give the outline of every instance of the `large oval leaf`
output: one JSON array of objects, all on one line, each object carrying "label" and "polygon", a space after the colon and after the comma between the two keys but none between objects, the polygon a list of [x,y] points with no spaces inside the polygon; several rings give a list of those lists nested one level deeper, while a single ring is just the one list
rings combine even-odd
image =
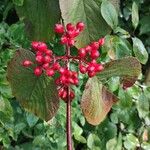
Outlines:
[{"label": "large oval leaf", "polygon": [[59,106],[59,101],[56,87],[53,79],[47,77],[43,74],[42,76],[38,77],[33,74],[33,70],[30,68],[24,68],[22,65],[22,61],[25,59],[34,60],[35,56],[34,55],[31,51],[25,50],[21,49],[23,50],[18,50],[13,58],[8,65],[7,76],[8,80],[10,83],[12,90],[13,94],[16,98],[21,104],[24,108],[32,112],[43,119],[48,120],[52,118],[55,114]]},{"label": "large oval leaf", "polygon": [[117,11],[111,2],[107,1],[103,1],[101,7],[101,13],[103,17],[109,26],[113,29],[115,29],[117,27],[118,23],[118,15]]},{"label": "large oval leaf", "polygon": [[137,79],[141,72],[141,65],[138,60],[134,57],[126,57],[121,59],[115,60],[105,64],[104,69],[103,71],[98,74],[98,77],[100,81],[106,81],[108,78],[117,76],[121,78],[123,82],[123,86],[125,87],[129,87],[133,85]]},{"label": "large oval leaf", "polygon": [[64,20],[64,21],[66,25],[68,22],[76,23],[79,21],[80,21],[84,22],[86,26],[85,29],[77,39],[76,45],[78,48],[84,46],[92,41],[97,40],[101,37],[107,34],[111,31],[110,27],[109,27],[102,17],[100,11],[100,4],[101,0],[64,0],[60,0],[60,5],[62,16]]},{"label": "large oval leaf", "polygon": [[135,29],[136,29],[139,23],[139,13],[138,6],[135,1],[134,3],[133,1],[132,8],[132,24]]},{"label": "large oval leaf", "polygon": [[142,64],[146,64],[146,63],[148,59],[148,52],[147,52],[145,47],[142,41],[139,39],[135,37],[133,39],[132,37],[133,45],[133,50],[136,57]]},{"label": "large oval leaf", "polygon": [[101,84],[97,78],[98,77],[93,77],[95,78],[90,78],[87,82],[83,94],[81,102],[81,108],[85,117],[89,123],[93,125],[97,125],[102,121],[103,121],[107,114],[110,110],[113,104],[117,101],[117,97],[110,92]]},{"label": "large oval leaf", "polygon": [[50,1],[44,0],[24,0],[23,6],[19,7],[20,6],[16,6],[17,13],[19,16],[19,18],[24,20],[26,26],[26,30],[31,40],[36,40],[47,41],[53,38],[54,32],[53,28],[54,28],[55,23],[57,23],[60,19],[60,13],[59,4],[58,0],[48,0]]}]

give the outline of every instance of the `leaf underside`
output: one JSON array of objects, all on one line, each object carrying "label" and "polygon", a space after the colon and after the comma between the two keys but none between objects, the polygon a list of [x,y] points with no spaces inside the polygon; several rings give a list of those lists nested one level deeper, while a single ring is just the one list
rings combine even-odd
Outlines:
[{"label": "leaf underside", "polygon": [[32,61],[34,61],[35,56],[32,52],[28,50],[21,49],[16,52],[16,53],[13,59],[9,62],[8,66],[7,75],[8,80],[10,83],[12,90],[13,94],[23,107],[29,111],[32,112],[39,117],[46,120],[46,121],[51,119],[55,114],[56,113],[59,106],[59,101],[56,87],[53,79],[51,78],[46,77],[44,74],[39,77],[35,76],[33,73],[33,69],[31,68],[24,68],[22,65],[22,61],[26,59],[28,59]]},{"label": "leaf underside", "polygon": [[81,103],[81,108],[84,115],[86,119],[89,123],[93,125],[97,125],[104,120],[104,119],[114,103],[117,102],[118,98],[110,92],[107,89],[107,88],[102,85],[99,81],[97,77],[92,77],[94,78],[91,78],[87,81],[84,92],[83,93]]}]

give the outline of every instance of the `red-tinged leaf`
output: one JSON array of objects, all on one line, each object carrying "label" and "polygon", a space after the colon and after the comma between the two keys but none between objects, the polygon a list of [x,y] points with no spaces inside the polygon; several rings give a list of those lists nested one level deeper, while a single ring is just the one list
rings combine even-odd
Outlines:
[{"label": "red-tinged leaf", "polygon": [[51,78],[46,77],[44,74],[39,77],[35,76],[33,72],[32,68],[26,68],[22,66],[22,62],[26,59],[33,61],[34,61],[35,57],[33,52],[27,50],[22,49],[17,51],[13,59],[9,62],[8,66],[7,75],[8,80],[10,83],[12,90],[13,94],[23,107],[41,118],[46,120],[46,121],[51,119],[56,113],[58,109],[59,105],[59,101],[56,87],[53,79]]},{"label": "red-tinged leaf", "polygon": [[119,76],[120,77],[123,84],[123,86],[128,87],[132,86],[134,84],[141,72],[141,65],[138,60],[134,57],[127,57],[120,59],[111,61],[111,62],[105,64],[104,66],[104,70],[100,73],[97,75],[99,80],[101,81],[105,81],[111,77]]},{"label": "red-tinged leaf", "polygon": [[87,82],[83,94],[81,102],[81,108],[85,117],[89,123],[93,125],[97,125],[101,122],[103,121],[107,114],[110,110],[112,106],[118,99],[118,98],[109,91],[108,92],[107,88],[102,85],[99,81],[97,77],[92,77],[94,78],[90,78]]}]

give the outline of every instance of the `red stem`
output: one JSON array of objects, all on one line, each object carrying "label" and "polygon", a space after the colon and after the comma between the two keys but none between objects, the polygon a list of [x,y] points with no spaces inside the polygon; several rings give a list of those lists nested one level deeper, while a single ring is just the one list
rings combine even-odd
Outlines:
[{"label": "red stem", "polygon": [[[67,96],[68,94],[67,99],[67,106],[66,110],[67,108],[66,113],[66,128],[67,134],[66,132],[67,136],[67,150],[72,150],[72,139],[71,124],[71,105],[70,92],[70,88],[68,85],[67,90]],[[70,57],[69,59],[70,55],[70,48],[67,44],[66,46],[66,52],[67,62],[66,60],[67,65],[66,63],[68,70],[70,66],[70,59],[69,61]]]},{"label": "red stem", "polygon": [[69,92],[70,94],[70,89],[68,86],[67,90],[68,94],[67,102],[67,106],[66,115],[67,115],[66,120],[66,128],[67,130],[66,129],[67,133],[67,150],[72,150],[72,140],[71,125],[71,102]]}]

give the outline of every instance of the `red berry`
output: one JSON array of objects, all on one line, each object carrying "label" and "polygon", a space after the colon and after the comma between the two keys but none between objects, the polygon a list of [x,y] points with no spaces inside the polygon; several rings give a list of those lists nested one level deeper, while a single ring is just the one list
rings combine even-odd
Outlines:
[{"label": "red berry", "polygon": [[67,83],[67,79],[66,76],[63,75],[60,77],[60,81],[62,84],[66,84]]},{"label": "red berry", "polygon": [[64,88],[60,88],[62,89],[59,89],[58,94],[61,99],[66,101],[67,97],[67,92]]},{"label": "red berry", "polygon": [[53,54],[52,50],[50,50],[46,49],[45,52],[46,55],[52,56],[52,52]]},{"label": "red berry", "polygon": [[99,48],[99,42],[93,42],[92,44],[91,42],[91,46],[92,50],[98,50]]},{"label": "red berry", "polygon": [[24,60],[22,64],[24,67],[28,67],[31,66],[32,62],[29,60]]},{"label": "red berry", "polygon": [[62,36],[61,39],[61,44],[67,44],[68,42],[68,38],[66,36]]},{"label": "red berry", "polygon": [[74,38],[75,36],[75,30],[71,30],[73,31],[69,31],[68,30],[67,35],[69,38]]},{"label": "red berry", "polygon": [[64,74],[66,69],[61,67],[59,70],[60,73],[63,74]]},{"label": "red berry", "polygon": [[52,77],[55,73],[53,69],[52,68],[48,68],[46,71],[47,76],[48,76]]},{"label": "red berry", "polygon": [[58,77],[55,81],[55,82],[58,86],[60,83],[60,79]]},{"label": "red berry", "polygon": [[104,45],[105,41],[105,38],[100,38],[102,39],[98,39],[100,40],[98,41],[100,46]]},{"label": "red berry", "polygon": [[67,98],[67,91],[64,90],[62,93],[61,99],[65,100],[66,102]]},{"label": "red berry", "polygon": [[85,49],[87,53],[90,53],[92,51],[92,47],[88,45]]},{"label": "red berry", "polygon": [[40,76],[42,73],[42,68],[38,66],[38,68],[37,66],[34,70],[34,74],[37,76]]},{"label": "red berry", "polygon": [[71,100],[75,98],[75,95],[73,91],[70,91],[69,95]]},{"label": "red berry", "polygon": [[42,66],[42,68],[47,69],[49,68],[49,63],[44,63]]},{"label": "red berry", "polygon": [[91,77],[95,76],[96,74],[96,72],[88,72],[88,76]]},{"label": "red berry", "polygon": [[52,60],[50,56],[48,55],[47,54],[44,58],[44,62],[46,63],[50,63]]},{"label": "red berry", "polygon": [[85,48],[80,48],[78,54],[79,52],[79,57],[82,58],[84,58],[86,56],[86,52]]},{"label": "red berry", "polygon": [[95,59],[99,57],[100,56],[99,51],[95,50],[91,52],[90,57],[91,59]]},{"label": "red berry", "polygon": [[74,71],[72,73],[72,77],[74,78],[78,78],[78,73]]},{"label": "red berry", "polygon": [[38,50],[37,49],[39,42],[35,41],[34,40],[31,44],[31,45],[34,50]]},{"label": "red berry", "polygon": [[96,65],[97,63],[95,59],[94,58],[91,62],[92,65]]},{"label": "red berry", "polygon": [[45,51],[47,49],[47,45],[43,42],[39,42],[37,48],[39,51]]},{"label": "red berry", "polygon": [[39,63],[43,63],[43,56],[41,55],[37,55],[36,57],[36,61]]},{"label": "red berry", "polygon": [[65,70],[63,74],[64,75],[68,77],[71,76],[71,71],[70,71],[66,69]]},{"label": "red berry", "polygon": [[70,39],[72,38],[68,39],[68,44],[69,46],[73,46],[75,43],[74,39]]},{"label": "red berry", "polygon": [[36,56],[39,55],[41,55],[42,57],[43,54],[44,53],[40,51],[36,51]]},{"label": "red berry", "polygon": [[78,85],[79,81],[77,77],[75,80],[74,78],[74,83],[72,84],[77,85]]},{"label": "red berry", "polygon": [[62,88],[58,90],[58,94],[60,98],[63,94],[64,90],[64,89],[65,88]]},{"label": "red berry", "polygon": [[66,26],[67,31],[72,31],[76,28],[70,23],[68,23]]},{"label": "red berry", "polygon": [[75,30],[74,33],[74,37],[77,37],[80,33],[80,31],[79,30]]},{"label": "red berry", "polygon": [[76,28],[80,30],[81,32],[83,30],[85,25],[84,24],[83,22],[78,22],[76,26]]},{"label": "red berry", "polygon": [[69,79],[68,77],[68,83],[73,84],[74,84],[74,79],[70,77]]},{"label": "red berry", "polygon": [[62,24],[55,24],[55,26],[54,30],[56,33],[63,34],[64,32],[64,28]]},{"label": "red berry", "polygon": [[53,65],[53,69],[55,70],[59,70],[60,68],[60,64],[57,62],[56,61]]},{"label": "red berry", "polygon": [[87,71],[90,72],[95,72],[95,66],[90,64],[87,68]]},{"label": "red berry", "polygon": [[81,65],[80,64],[79,69],[82,74],[85,74],[87,72],[87,68],[85,66]]},{"label": "red berry", "polygon": [[103,64],[96,64],[96,68],[95,66],[96,70],[96,72],[99,72],[103,70],[105,68],[101,65]]}]

